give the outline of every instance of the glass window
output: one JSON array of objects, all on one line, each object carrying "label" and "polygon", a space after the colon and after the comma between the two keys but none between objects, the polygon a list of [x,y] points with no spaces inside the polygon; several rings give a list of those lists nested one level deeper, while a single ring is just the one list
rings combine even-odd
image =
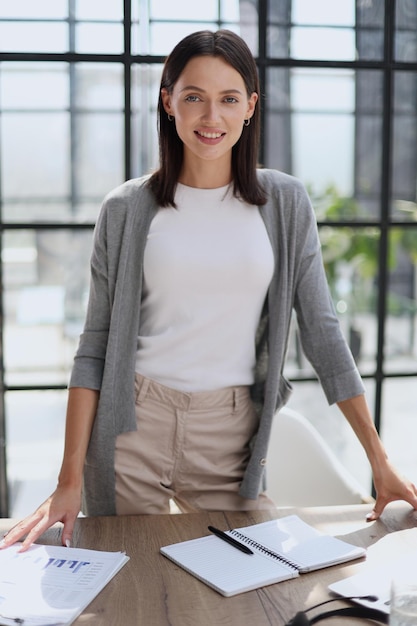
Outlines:
[{"label": "glass window", "polygon": [[75,48],[78,53],[113,54],[121,54],[123,51],[123,29],[122,24],[81,22],[76,25],[76,44]]},{"label": "glass window", "polygon": [[396,15],[395,18],[396,29],[395,34],[395,60],[405,62],[417,62],[417,6],[416,2],[405,0],[398,0],[395,4]]},{"label": "glass window", "polygon": [[343,60],[355,58],[355,33],[354,29],[355,21],[355,6],[351,0],[341,0],[336,3],[329,0],[318,0],[313,3],[306,0],[292,0],[292,17],[293,23],[290,56],[295,58],[314,59],[325,59],[329,58]]},{"label": "glass window", "polygon": [[7,452],[7,474],[11,485],[10,504],[14,517],[21,519],[34,511],[55,489],[62,458],[64,430],[65,426],[66,391],[21,391],[5,393],[5,409],[7,417],[6,429],[8,437]]},{"label": "glass window", "polygon": [[124,78],[123,67],[121,64],[109,63],[81,63],[74,65],[74,104],[76,109],[92,111],[111,110],[121,111],[124,107]]},{"label": "glass window", "polygon": [[68,14],[68,0],[36,0],[36,3],[31,0],[20,0],[17,2],[10,2],[7,0],[0,0],[0,19],[14,19],[18,18],[35,19],[65,19]]},{"label": "glass window", "polygon": [[140,176],[155,169],[159,163],[157,128],[157,106],[162,69],[162,65],[135,65],[132,69],[132,83],[133,87],[132,98],[132,171],[134,176]]},{"label": "glass window", "polygon": [[[323,226],[319,231],[322,248],[323,259],[330,290],[341,325],[353,355],[362,374],[373,372],[375,367],[377,327],[376,311],[378,266],[378,258],[380,234],[378,229],[371,226],[362,228]],[[353,200],[330,194],[326,200],[327,208],[322,218],[326,219],[326,213],[333,214],[353,210],[349,206]]]},{"label": "glass window", "polygon": [[383,395],[382,425],[381,434],[383,441],[391,460],[402,474],[406,475],[412,482],[417,483],[417,468],[414,442],[417,435],[417,423],[415,411],[415,402],[411,401],[415,396],[415,378],[393,378],[385,381]]},{"label": "glass window", "polygon": [[[219,4],[218,0],[207,0],[203,3],[191,3],[187,0],[178,0],[174,3],[170,0],[150,0],[150,20],[175,21],[187,21],[189,20],[198,22],[207,21],[215,22],[218,18],[218,8]],[[229,4],[235,4],[233,1]]]},{"label": "glass window", "polygon": [[[389,243],[388,266],[389,272],[388,291],[386,301],[386,342],[385,351],[387,360],[386,365],[387,372],[414,372],[417,368],[417,342],[416,338],[417,302],[417,223],[405,227],[395,227],[390,230]],[[413,215],[417,222],[417,214]]]},{"label": "glass window", "polygon": [[0,100],[3,111],[8,110],[22,110],[45,109],[50,110],[67,108],[69,104],[69,81],[68,64],[60,63],[46,63],[4,62],[0,68]]},{"label": "glass window", "polygon": [[416,206],[417,156],[417,72],[398,72],[394,76],[394,104],[393,127],[392,191],[393,195],[392,210],[394,217],[402,221],[417,220]]},{"label": "glass window", "polygon": [[[293,70],[290,74],[277,68],[272,68],[267,74],[269,98],[266,104],[267,111],[266,128],[266,147],[269,166],[280,168],[281,162],[306,184],[321,192],[330,186],[334,186],[343,194],[353,194],[354,136],[355,76],[351,71],[317,70],[305,69]],[[285,148],[290,151],[290,156],[282,158],[279,153]]]},{"label": "glass window", "polygon": [[36,53],[49,52],[62,53],[68,50],[68,28],[66,23],[62,22],[27,22],[23,21],[17,22],[9,21],[11,22],[0,22],[0,38],[2,51],[7,52],[27,52]]},{"label": "glass window", "polygon": [[1,143],[2,177],[3,193],[6,200],[12,199],[19,200],[26,198],[54,197],[61,199],[68,196],[69,190],[70,136],[69,112],[22,112],[4,112],[0,119],[1,125]]},{"label": "glass window", "polygon": [[338,0],[337,3],[331,0],[317,0],[313,3],[309,0],[292,0],[292,19],[295,24],[314,25],[345,26],[354,27],[355,23],[355,3],[350,0]]},{"label": "glass window", "polygon": [[123,20],[123,0],[112,0],[112,2],[104,2],[101,0],[79,0],[73,4],[75,4],[75,16],[77,20],[121,21]]},{"label": "glass window", "polygon": [[291,57],[298,59],[309,59],[322,60],[331,58],[337,60],[350,60],[355,58],[355,35],[352,29],[313,27],[293,27],[291,41]]},{"label": "glass window", "polygon": [[4,358],[7,385],[67,384],[69,372],[84,320],[89,280],[89,261],[91,253],[92,239],[91,231],[49,230],[22,230],[5,232],[2,256],[4,279],[4,309],[5,315],[4,338]]},{"label": "glass window", "polygon": [[150,0],[149,4],[135,0],[132,4],[132,17],[133,21],[132,38],[132,50],[133,54],[167,55],[180,39],[193,32],[200,30],[217,30],[224,27],[239,32],[239,23],[252,34],[253,26],[256,28],[257,12],[252,2],[239,2],[239,0],[209,0],[203,3],[190,4],[188,0],[179,0],[173,4],[170,0]]},{"label": "glass window", "polygon": [[74,138],[76,145],[76,156],[74,164],[75,179],[79,197],[84,201],[90,197],[101,198],[112,188],[117,186],[124,181],[123,124],[123,115],[119,113],[110,114],[97,112],[93,114],[76,114],[76,129]]}]

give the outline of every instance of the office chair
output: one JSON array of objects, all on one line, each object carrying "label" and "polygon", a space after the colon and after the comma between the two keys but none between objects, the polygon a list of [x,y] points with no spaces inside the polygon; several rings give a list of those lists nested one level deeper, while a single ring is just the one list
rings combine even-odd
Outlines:
[{"label": "office chair", "polygon": [[267,493],[277,506],[313,506],[369,503],[375,500],[368,494],[340,462],[330,447],[310,422],[301,414],[284,406],[274,417],[267,460]]}]

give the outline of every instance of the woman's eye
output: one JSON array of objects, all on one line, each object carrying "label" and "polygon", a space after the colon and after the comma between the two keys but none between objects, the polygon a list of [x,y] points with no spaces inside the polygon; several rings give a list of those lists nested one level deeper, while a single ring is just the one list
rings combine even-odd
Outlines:
[{"label": "woman's eye", "polygon": [[238,102],[236,98],[232,96],[228,96],[230,97],[226,97],[225,100],[228,103],[236,103]]},{"label": "woman's eye", "polygon": [[186,101],[189,102],[196,102],[200,100],[200,98],[198,96],[194,95],[190,95],[186,97]]}]

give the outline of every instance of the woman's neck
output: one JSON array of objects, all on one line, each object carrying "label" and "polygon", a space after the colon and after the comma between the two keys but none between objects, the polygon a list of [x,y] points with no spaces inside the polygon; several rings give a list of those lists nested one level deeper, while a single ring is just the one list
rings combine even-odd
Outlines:
[{"label": "woman's neck", "polygon": [[186,186],[206,189],[219,188],[227,185],[232,181],[231,163],[226,167],[224,163],[221,165],[207,161],[202,163],[198,162],[187,163],[184,161],[183,166],[178,181]]}]

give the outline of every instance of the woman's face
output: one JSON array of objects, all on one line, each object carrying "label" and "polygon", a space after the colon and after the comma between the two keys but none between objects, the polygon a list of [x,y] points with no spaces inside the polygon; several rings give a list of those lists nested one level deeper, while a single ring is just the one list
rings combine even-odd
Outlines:
[{"label": "woman's face", "polygon": [[162,89],[161,94],[165,112],[175,117],[176,130],[184,145],[184,163],[191,157],[207,161],[223,160],[230,165],[232,148],[239,139],[243,130],[244,121],[253,115],[258,96],[253,92],[249,99],[243,78],[234,68],[220,57],[198,56],[189,61],[174,86],[172,93],[168,93],[166,89]]}]

